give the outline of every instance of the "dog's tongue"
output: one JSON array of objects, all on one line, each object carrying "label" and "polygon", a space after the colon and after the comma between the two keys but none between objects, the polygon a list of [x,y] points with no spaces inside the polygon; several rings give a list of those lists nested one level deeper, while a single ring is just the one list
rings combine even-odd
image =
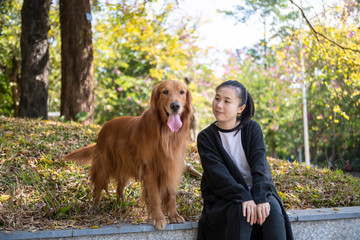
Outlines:
[{"label": "dog's tongue", "polygon": [[173,132],[177,132],[181,128],[182,124],[180,117],[178,113],[171,113],[168,118],[168,120],[167,124],[171,130]]}]

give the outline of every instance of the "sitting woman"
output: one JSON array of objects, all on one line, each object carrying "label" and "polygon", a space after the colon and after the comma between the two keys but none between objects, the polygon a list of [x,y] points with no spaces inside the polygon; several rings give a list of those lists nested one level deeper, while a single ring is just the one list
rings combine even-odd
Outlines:
[{"label": "sitting woman", "polygon": [[202,165],[204,172],[201,184],[202,196],[204,200],[204,206],[198,226],[198,240],[227,240],[270,239],[277,240],[294,239],[288,217],[272,180],[270,168],[266,156],[266,149],[261,128],[259,124],[251,119],[255,112],[253,99],[244,86],[239,81],[225,81],[216,88],[216,94],[212,104],[212,108],[216,121],[199,133],[197,143]]}]

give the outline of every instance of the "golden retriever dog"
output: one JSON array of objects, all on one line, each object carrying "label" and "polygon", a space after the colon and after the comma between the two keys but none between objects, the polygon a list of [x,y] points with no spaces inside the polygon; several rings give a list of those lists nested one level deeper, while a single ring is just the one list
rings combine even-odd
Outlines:
[{"label": "golden retriever dog", "polygon": [[96,144],[90,145],[75,151],[65,156],[65,161],[76,161],[80,163],[92,163],[90,169],[90,179],[94,187],[93,196],[98,206],[102,190],[108,191],[108,185],[111,179],[116,180],[118,197],[122,197],[124,188],[133,179],[142,183],[142,197],[147,205],[148,215],[156,229],[164,229],[166,222],[162,209],[172,223],[181,223],[185,220],[179,215],[176,209],[176,188],[184,170],[184,161],[189,133],[189,127],[191,114],[191,96],[190,92],[184,83],[171,80],[166,80],[155,86],[152,91],[149,108],[140,116],[128,116],[115,118],[105,123],[99,133]]}]

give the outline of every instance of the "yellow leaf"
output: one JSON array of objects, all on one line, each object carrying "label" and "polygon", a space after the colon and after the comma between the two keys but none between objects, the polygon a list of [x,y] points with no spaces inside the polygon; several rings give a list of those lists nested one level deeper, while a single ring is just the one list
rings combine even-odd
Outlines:
[{"label": "yellow leaf", "polygon": [[0,201],[4,202],[10,199],[12,197],[9,195],[1,195],[0,197]]},{"label": "yellow leaf", "polygon": [[99,228],[99,226],[91,226],[90,229],[95,229]]}]

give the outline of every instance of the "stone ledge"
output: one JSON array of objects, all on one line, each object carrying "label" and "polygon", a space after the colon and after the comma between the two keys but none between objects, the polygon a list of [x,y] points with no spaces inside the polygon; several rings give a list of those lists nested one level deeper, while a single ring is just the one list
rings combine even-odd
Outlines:
[{"label": "stone ledge", "polygon": [[291,210],[287,211],[289,218],[291,222],[300,221],[308,221],[329,220],[341,219],[356,218],[360,218],[360,206],[354,206],[356,207],[352,207],[330,208],[313,209],[295,210]]},{"label": "stone ledge", "polygon": [[93,229],[82,229],[52,230],[48,230],[32,232],[26,231],[15,231],[11,233],[5,233],[4,231],[0,231],[0,240],[8,240],[12,239],[16,240],[25,239],[51,239],[58,238],[67,239],[75,237],[86,237],[95,236],[110,235],[129,234],[140,233],[146,235],[147,233],[156,232],[182,231],[191,230],[197,229],[197,222],[186,222],[182,224],[167,224],[163,231],[156,230],[153,225],[147,224],[143,224],[135,225],[127,223],[121,224],[114,226],[104,226],[99,228]]},{"label": "stone ledge", "polygon": [[[129,224],[123,224],[115,226],[106,226],[95,229],[78,229],[56,230],[49,230],[33,232],[23,231],[15,231],[11,233],[6,233],[0,230],[0,239],[4,240],[37,239],[75,239],[79,240],[86,239],[121,239],[128,240],[132,239],[143,240],[141,239],[171,240],[196,239],[197,222],[186,222],[182,224],[168,224],[163,231],[156,230],[152,225],[146,224],[135,225]],[[329,208],[315,209],[293,210],[288,211],[289,216],[293,229],[295,239],[339,239],[338,237],[345,239],[356,239],[360,234],[360,228],[354,227],[360,223],[360,206],[354,207]]]}]

